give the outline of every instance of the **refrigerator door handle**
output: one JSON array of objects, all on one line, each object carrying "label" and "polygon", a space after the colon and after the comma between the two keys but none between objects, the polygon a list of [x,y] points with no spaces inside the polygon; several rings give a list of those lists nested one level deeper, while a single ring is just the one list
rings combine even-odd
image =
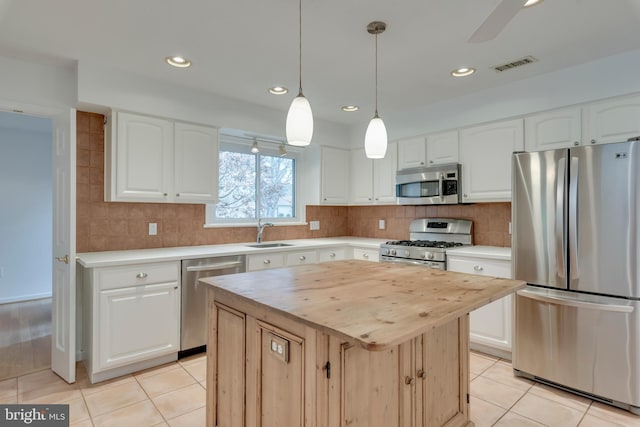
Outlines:
[{"label": "refrigerator door handle", "polygon": [[629,313],[635,311],[633,306],[609,304],[602,304],[577,300],[565,297],[558,297],[540,293],[525,289],[517,291],[517,295],[527,298],[548,303],[579,308],[594,309],[594,310],[614,312]]},{"label": "refrigerator door handle", "polygon": [[569,216],[568,220],[569,244],[569,264],[571,275],[569,286],[571,288],[572,283],[570,282],[579,278],[578,273],[578,256],[577,252],[578,244],[578,226],[577,222],[578,218],[578,188],[579,166],[579,162],[577,157],[571,156],[569,192]]},{"label": "refrigerator door handle", "polygon": [[566,238],[564,232],[564,225],[565,219],[564,215],[565,209],[566,162],[566,156],[558,160],[558,178],[556,182],[556,218],[555,225],[556,259],[558,267],[558,276],[564,279],[566,276],[565,256],[566,252]]}]

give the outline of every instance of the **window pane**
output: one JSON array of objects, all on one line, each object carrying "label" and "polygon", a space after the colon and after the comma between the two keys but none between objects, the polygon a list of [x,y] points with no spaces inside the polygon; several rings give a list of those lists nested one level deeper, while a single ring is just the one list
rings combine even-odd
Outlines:
[{"label": "window pane", "polygon": [[250,219],[256,217],[256,156],[252,154],[248,154],[233,152],[221,151],[219,154],[219,201],[216,207],[216,217],[222,219]]},{"label": "window pane", "polygon": [[286,217],[290,218],[295,217],[295,200],[294,196],[295,192],[294,183],[295,163],[294,159],[262,155],[260,157],[260,191],[261,197],[260,216],[264,218],[282,218]]}]

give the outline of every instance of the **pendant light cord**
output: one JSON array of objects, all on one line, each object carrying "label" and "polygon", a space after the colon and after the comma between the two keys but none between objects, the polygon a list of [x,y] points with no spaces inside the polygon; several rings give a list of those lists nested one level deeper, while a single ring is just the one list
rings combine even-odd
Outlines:
[{"label": "pendant light cord", "polygon": [[303,96],[302,91],[302,81],[301,77],[302,73],[302,12],[301,10],[302,0],[299,0],[299,95],[297,96]]},{"label": "pendant light cord", "polygon": [[378,35],[376,32],[375,37],[375,113],[374,117],[378,117]]}]

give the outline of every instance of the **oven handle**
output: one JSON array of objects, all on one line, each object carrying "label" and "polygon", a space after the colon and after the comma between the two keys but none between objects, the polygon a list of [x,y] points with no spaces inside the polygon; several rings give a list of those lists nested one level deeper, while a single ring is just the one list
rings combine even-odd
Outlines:
[{"label": "oven handle", "polygon": [[388,262],[402,264],[417,265],[440,270],[445,270],[445,262],[439,261],[428,261],[432,264],[428,265],[420,261],[416,261],[408,259],[400,259],[392,258],[385,256],[381,256],[380,259],[381,262]]},{"label": "oven handle", "polygon": [[444,195],[444,174],[440,172],[439,176],[440,200],[443,201],[444,201],[445,196]]}]

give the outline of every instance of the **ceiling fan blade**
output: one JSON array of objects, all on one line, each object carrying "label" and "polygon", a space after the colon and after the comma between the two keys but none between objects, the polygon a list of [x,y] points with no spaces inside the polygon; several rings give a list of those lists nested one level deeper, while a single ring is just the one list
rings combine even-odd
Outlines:
[{"label": "ceiling fan blade", "polygon": [[504,28],[525,4],[526,0],[502,0],[486,19],[471,36],[468,41],[472,43],[479,43],[488,41],[494,39]]}]

